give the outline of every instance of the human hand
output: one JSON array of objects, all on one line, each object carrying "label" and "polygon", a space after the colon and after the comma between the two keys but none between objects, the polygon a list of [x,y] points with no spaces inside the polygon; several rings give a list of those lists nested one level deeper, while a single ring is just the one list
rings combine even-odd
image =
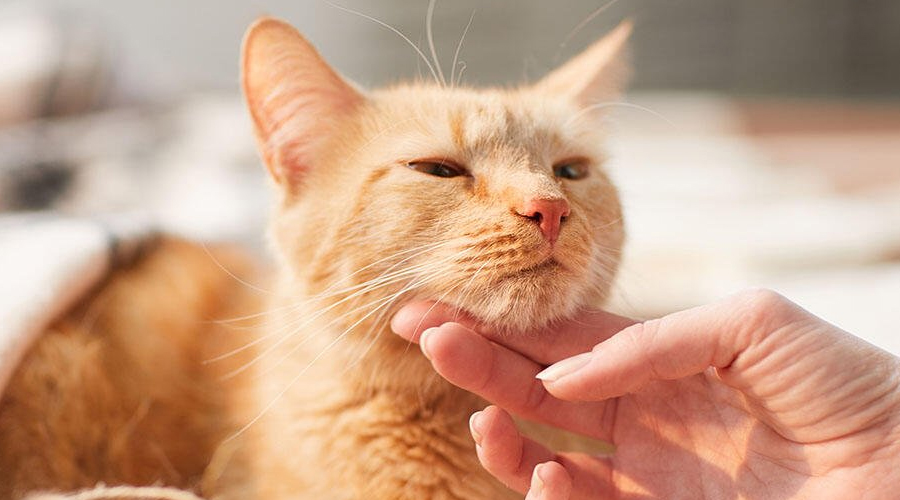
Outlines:
[{"label": "human hand", "polygon": [[[500,336],[446,305],[420,302],[407,305],[393,318],[394,332],[419,343],[436,370],[449,381],[496,404],[472,416],[471,428],[481,464],[502,482],[532,499],[639,498],[691,499],[764,498],[897,498],[900,460],[900,360],[819,319],[774,292],[749,291],[724,300],[641,323],[603,312],[591,312],[543,331]],[[519,434],[508,412],[613,443],[617,451],[608,458],[553,451]]]}]

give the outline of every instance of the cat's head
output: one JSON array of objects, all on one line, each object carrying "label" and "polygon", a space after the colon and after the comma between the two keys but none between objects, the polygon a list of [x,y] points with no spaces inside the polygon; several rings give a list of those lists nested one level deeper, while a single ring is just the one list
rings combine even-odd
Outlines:
[{"label": "cat's head", "polygon": [[623,222],[617,193],[604,172],[604,136],[595,104],[616,98],[626,70],[621,54],[631,28],[624,24],[536,84],[506,89],[474,89],[418,82],[374,91],[364,91],[340,77],[292,26],[274,19],[261,19],[249,29],[243,45],[242,80],[262,156],[282,196],[273,223],[273,238],[282,259],[291,272],[299,294],[357,293],[372,305],[388,308],[398,299],[429,298],[454,304],[496,327],[518,329],[540,326],[585,306],[596,306],[606,296],[614,276],[623,239]]}]

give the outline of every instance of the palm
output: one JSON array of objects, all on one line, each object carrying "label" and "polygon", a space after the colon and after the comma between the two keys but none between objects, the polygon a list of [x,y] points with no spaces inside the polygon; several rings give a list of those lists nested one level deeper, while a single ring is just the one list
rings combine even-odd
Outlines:
[{"label": "palm", "polygon": [[608,428],[603,431],[618,448],[608,461],[612,471],[610,479],[621,498],[709,499],[742,498],[817,498],[826,492],[828,497],[849,498],[864,485],[866,474],[860,471],[859,477],[844,473],[839,477],[819,467],[843,447],[841,443],[828,443],[810,446],[787,440],[751,413],[742,394],[721,384],[713,372],[679,380],[653,383],[639,393],[620,397],[607,403],[607,410],[612,412]]},{"label": "palm", "polygon": [[806,478],[791,468],[797,466],[800,447],[783,439],[748,413],[740,397],[736,392],[709,381],[705,374],[673,382],[657,382],[639,394],[622,397],[611,403],[615,418],[609,435],[618,448],[612,460],[613,482],[626,499],[630,493],[638,499],[643,494],[653,498],[724,498],[723,491],[741,491],[753,498],[768,497],[770,493],[778,492],[789,499]]}]

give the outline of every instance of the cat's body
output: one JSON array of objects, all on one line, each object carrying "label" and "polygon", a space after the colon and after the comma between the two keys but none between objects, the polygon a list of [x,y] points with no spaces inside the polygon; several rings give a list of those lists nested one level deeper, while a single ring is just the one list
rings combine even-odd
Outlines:
[{"label": "cat's body", "polygon": [[[438,378],[417,351],[382,331],[391,342],[370,351],[366,358],[384,361],[348,368],[358,350],[341,348],[342,356],[312,365],[294,391],[240,437],[218,446],[258,411],[245,384],[254,376],[226,377],[265,349],[249,349],[225,367],[203,362],[253,341],[244,328],[209,320],[256,314],[260,309],[259,295],[221,271],[218,264],[245,275],[248,264],[232,252],[215,252],[216,264],[201,245],[168,239],[108,280],[90,299],[54,324],[34,347],[12,381],[0,407],[0,499],[20,498],[33,491],[79,491],[103,483],[147,486],[159,483],[218,498],[480,498],[515,498],[514,494],[491,478],[479,466],[465,428],[469,415],[484,403]],[[322,339],[292,353],[281,374],[296,373],[325,347]],[[284,387],[282,377],[263,378],[260,405]],[[287,345],[273,357],[279,359],[295,346]]]},{"label": "cat's body", "polygon": [[[603,136],[592,116],[593,103],[612,96],[619,80],[618,55],[629,28],[623,27],[534,86],[480,91],[419,84],[364,94],[340,78],[290,26],[267,18],[252,26],[244,45],[244,89],[264,159],[282,195],[270,230],[280,263],[263,315],[236,322],[255,337],[238,336],[246,347],[224,358],[237,375],[222,380],[223,368],[190,368],[236,344],[210,350],[207,341],[224,338],[215,327],[181,324],[157,340],[164,346],[182,346],[187,338],[189,358],[149,360],[183,375],[193,388],[213,395],[210,402],[169,379],[128,388],[139,394],[154,394],[195,424],[152,441],[197,442],[191,459],[173,466],[177,474],[157,476],[172,486],[195,488],[206,496],[233,499],[488,499],[517,497],[480,468],[467,427],[468,418],[485,403],[439,378],[421,353],[389,332],[389,318],[405,300],[428,297],[457,305],[498,331],[511,333],[544,326],[581,308],[599,306],[610,288],[624,234],[617,194],[603,172]],[[0,411],[0,443],[17,441],[16,452],[0,453],[0,476],[7,465],[20,472],[9,480],[19,489],[90,487],[92,480],[146,485],[153,476],[120,472],[116,461],[137,466],[155,463],[141,446],[126,447],[91,474],[53,484],[52,470],[29,484],[27,441],[40,433],[16,435],[16,419],[39,418],[48,392],[27,371],[38,365],[53,371],[52,345],[62,341],[54,334],[45,337],[31,354]],[[218,309],[186,316],[195,320],[240,316],[254,301],[239,282],[204,287],[206,300],[230,296]],[[106,422],[108,410],[80,410],[86,427],[127,428],[127,418]],[[163,323],[142,325],[141,342],[154,342],[153,328],[163,328],[170,303],[139,310]],[[126,323],[101,331],[111,346],[134,341],[136,324]],[[28,414],[17,413],[31,390],[38,400]],[[43,439],[43,460],[55,460],[53,439]],[[122,376],[115,362],[106,368],[109,379]],[[90,440],[68,446],[91,454]],[[216,281],[186,267],[193,280]],[[211,463],[199,481],[198,466],[205,460]],[[148,291],[158,277],[144,274]],[[81,378],[82,389],[94,389],[94,383]],[[11,498],[12,491],[0,489],[0,498]],[[193,398],[190,405],[179,405],[178,398]],[[65,401],[79,397],[66,391]],[[214,445],[228,434],[234,439]]]},{"label": "cat's body", "polygon": [[[151,246],[133,265],[116,271],[90,298],[51,325],[23,361],[0,400],[0,499],[20,498],[31,491],[74,491],[93,487],[99,483],[139,485],[164,484],[186,488],[197,486],[215,449],[234,428],[229,409],[247,403],[234,400],[236,393],[221,386],[222,367],[202,363],[239,338],[222,325],[209,321],[227,312],[258,310],[258,300],[219,268],[203,247],[174,239],[165,239]],[[248,260],[232,250],[212,250],[220,262],[239,273],[249,271]]]}]

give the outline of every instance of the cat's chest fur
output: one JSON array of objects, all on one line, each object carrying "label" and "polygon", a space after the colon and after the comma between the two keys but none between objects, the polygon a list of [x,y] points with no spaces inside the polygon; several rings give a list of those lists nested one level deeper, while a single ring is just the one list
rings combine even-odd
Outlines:
[{"label": "cat's chest fur", "polygon": [[[258,451],[252,462],[258,498],[401,499],[490,499],[518,497],[480,468],[467,424],[470,415],[486,404],[480,399],[447,383],[434,373],[422,353],[389,333],[387,324],[371,325],[363,321],[355,330],[323,326],[322,322],[312,322],[294,333],[295,338],[273,348],[271,343],[261,350],[271,349],[258,367],[264,375],[256,389],[255,406],[262,416],[248,435],[249,449]],[[372,333],[373,325],[377,330],[374,338],[361,336],[361,331]],[[285,325],[274,327],[284,331]]]}]

